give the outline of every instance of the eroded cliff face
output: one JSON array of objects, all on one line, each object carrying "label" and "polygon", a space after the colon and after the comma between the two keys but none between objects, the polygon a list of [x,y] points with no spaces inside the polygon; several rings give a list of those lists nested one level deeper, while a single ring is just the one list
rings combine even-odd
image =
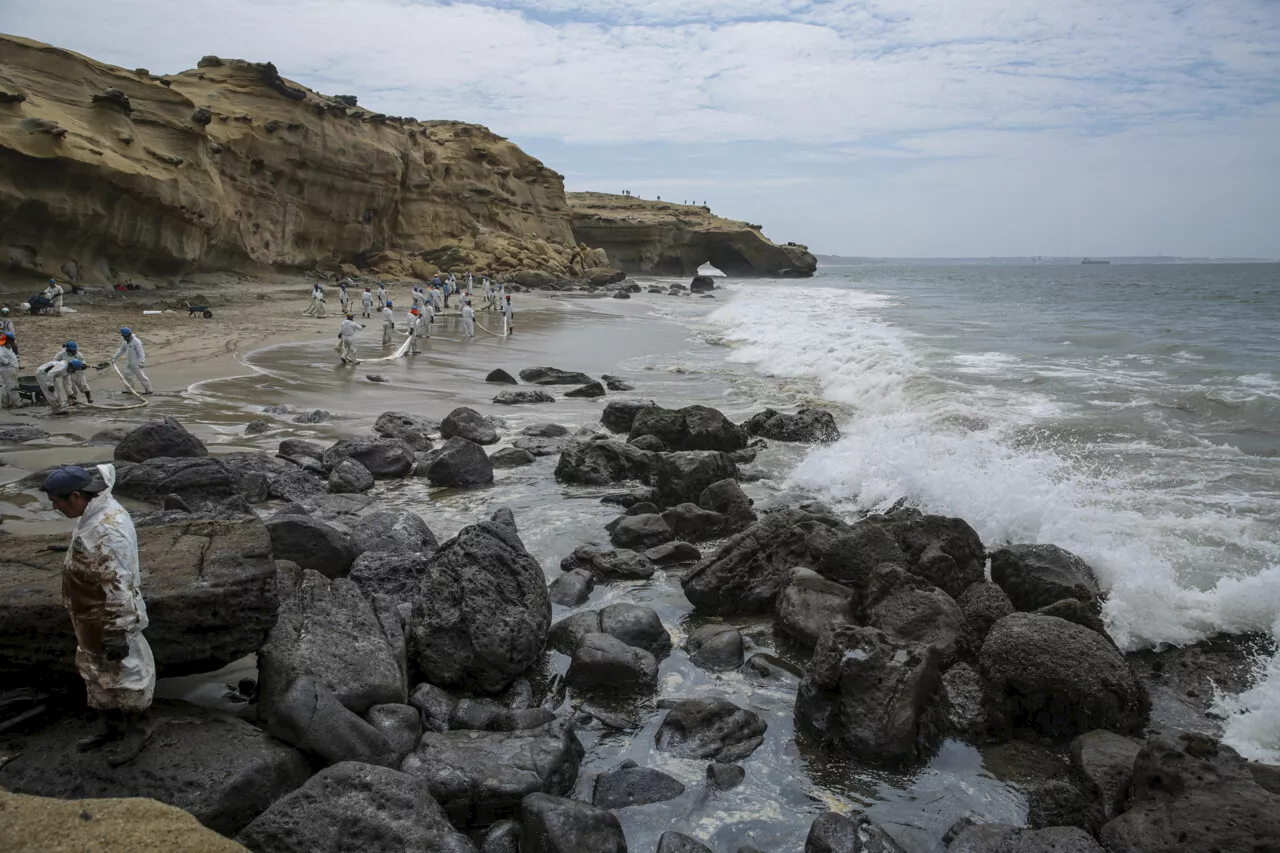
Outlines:
[{"label": "eroded cliff face", "polygon": [[758,226],[715,216],[706,208],[603,193],[583,192],[567,194],[575,239],[589,246],[605,250],[611,262],[627,272],[650,274],[693,275],[702,263],[709,262],[730,277],[809,277],[818,266],[815,257],[799,244],[777,245],[764,236]]},{"label": "eroded cliff face", "polygon": [[603,254],[575,245],[561,175],[482,126],[443,121],[419,121],[375,114],[355,105],[355,98],[324,96],[280,77],[273,65],[205,57],[197,69],[164,78],[106,65],[74,53],[20,38],[0,36],[0,259],[27,270],[96,282],[134,271],[165,274],[209,270],[255,271],[270,267],[335,269],[343,263],[390,274],[430,276],[437,268],[508,274],[537,271],[554,276],[580,275],[607,262]]}]

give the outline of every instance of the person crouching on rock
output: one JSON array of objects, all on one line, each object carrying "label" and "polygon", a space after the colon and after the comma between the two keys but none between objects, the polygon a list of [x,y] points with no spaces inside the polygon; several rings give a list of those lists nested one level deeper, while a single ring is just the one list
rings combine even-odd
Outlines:
[{"label": "person crouching on rock", "polygon": [[93,733],[77,742],[81,752],[120,742],[106,757],[113,767],[133,760],[146,744],[146,734],[141,724],[152,703],[156,674],[152,652],[143,634],[149,622],[142,592],[136,532],[131,516],[111,495],[116,473],[113,465],[103,464],[91,469],[67,465],[48,476],[42,488],[58,512],[78,521],[72,533],[63,572],[63,596],[77,640],[75,662],[85,684],[88,706],[98,714]]}]

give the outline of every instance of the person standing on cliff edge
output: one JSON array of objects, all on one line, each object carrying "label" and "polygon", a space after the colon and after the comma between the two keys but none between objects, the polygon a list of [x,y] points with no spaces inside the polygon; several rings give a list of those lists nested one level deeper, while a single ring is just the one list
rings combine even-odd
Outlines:
[{"label": "person standing on cliff edge", "polygon": [[42,488],[60,514],[76,520],[63,569],[63,596],[77,640],[75,662],[85,684],[88,705],[97,715],[93,732],[76,744],[84,752],[118,741],[120,745],[106,755],[111,767],[133,760],[145,746],[147,735],[141,724],[152,703],[156,674],[152,652],[143,634],[149,622],[142,592],[136,532],[130,514],[111,496],[116,474],[113,464],[101,464],[92,469],[70,466],[57,469],[45,481]]}]

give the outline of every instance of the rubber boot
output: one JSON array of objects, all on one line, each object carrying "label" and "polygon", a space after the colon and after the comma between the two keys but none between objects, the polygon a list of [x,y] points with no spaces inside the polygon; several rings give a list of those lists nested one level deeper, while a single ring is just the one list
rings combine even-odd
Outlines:
[{"label": "rubber boot", "polygon": [[84,752],[93,750],[118,740],[123,736],[124,722],[121,713],[116,711],[100,711],[96,711],[96,718],[88,735],[78,740],[76,745],[78,751]]},{"label": "rubber boot", "polygon": [[120,712],[123,724],[119,745],[108,751],[106,758],[109,766],[118,767],[133,761],[144,749],[150,738],[150,729],[145,725],[146,711],[142,712]]},{"label": "rubber boot", "polygon": [[85,395],[87,403],[93,404],[92,396],[90,391],[85,391]]}]

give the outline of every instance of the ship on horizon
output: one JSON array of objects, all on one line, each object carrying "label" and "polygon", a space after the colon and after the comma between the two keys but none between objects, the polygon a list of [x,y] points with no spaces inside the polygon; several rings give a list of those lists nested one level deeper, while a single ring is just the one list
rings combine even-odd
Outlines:
[{"label": "ship on horizon", "polygon": [[1081,260],[1080,264],[1110,264],[1111,261],[1103,259],[1097,259],[1086,257]]}]

